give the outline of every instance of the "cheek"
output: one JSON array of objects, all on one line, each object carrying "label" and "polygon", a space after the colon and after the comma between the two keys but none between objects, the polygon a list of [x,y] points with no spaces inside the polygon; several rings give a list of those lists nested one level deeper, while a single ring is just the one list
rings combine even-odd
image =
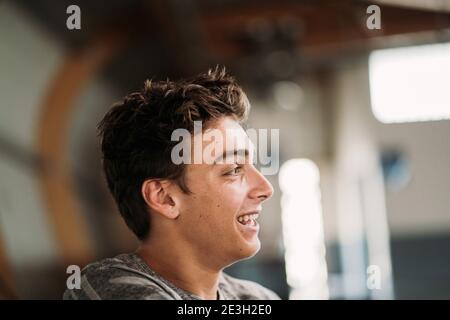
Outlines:
[{"label": "cheek", "polygon": [[214,212],[217,219],[222,221],[223,223],[229,226],[233,225],[237,213],[241,211],[246,195],[245,191],[240,187],[240,184],[236,183],[230,183],[224,185],[216,195],[214,201],[215,208],[211,211]]},{"label": "cheek", "polygon": [[188,213],[189,219],[189,223],[193,224],[192,227],[196,224],[208,224],[210,230],[217,230],[217,227],[230,223],[241,208],[247,194],[246,183],[239,179],[225,181],[216,176],[203,175],[202,177],[197,177],[190,181],[190,188],[193,193],[184,197],[183,202],[182,211]]},{"label": "cheek", "polygon": [[219,187],[215,186],[215,188],[210,187],[204,191],[204,195],[196,205],[201,210],[203,216],[208,222],[212,224],[212,229],[216,229],[220,225],[228,225],[234,220],[237,213],[241,208],[246,195],[246,194],[240,187],[238,183],[227,183],[229,184],[224,184]]}]

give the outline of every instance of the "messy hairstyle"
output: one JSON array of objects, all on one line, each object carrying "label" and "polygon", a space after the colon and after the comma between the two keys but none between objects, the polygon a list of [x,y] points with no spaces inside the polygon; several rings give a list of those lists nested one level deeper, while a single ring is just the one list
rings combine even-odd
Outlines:
[{"label": "messy hairstyle", "polygon": [[175,181],[184,193],[190,193],[184,179],[185,164],[174,164],[171,159],[171,150],[177,142],[170,139],[174,129],[187,129],[192,135],[195,121],[202,121],[204,131],[211,121],[222,117],[231,116],[241,123],[246,120],[249,110],[249,102],[244,92],[232,76],[227,73],[224,68],[217,67],[187,80],[171,81],[158,81],[146,80],[142,90],[128,94],[123,100],[114,104],[98,125],[98,133],[101,140],[101,149],[103,156],[103,167],[108,186],[118,207],[120,213],[128,226],[140,240],[144,240],[150,231],[150,218],[149,209],[141,194],[141,186],[146,179],[165,179]]}]

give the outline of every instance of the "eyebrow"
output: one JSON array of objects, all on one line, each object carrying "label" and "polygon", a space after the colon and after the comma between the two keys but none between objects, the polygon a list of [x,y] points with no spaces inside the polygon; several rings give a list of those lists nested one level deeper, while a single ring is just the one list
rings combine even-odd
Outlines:
[{"label": "eyebrow", "polygon": [[247,149],[239,149],[237,150],[225,150],[222,155],[218,156],[214,161],[214,164],[216,164],[231,156],[236,156],[236,155],[240,156],[244,155],[246,159],[249,155],[249,150]]}]

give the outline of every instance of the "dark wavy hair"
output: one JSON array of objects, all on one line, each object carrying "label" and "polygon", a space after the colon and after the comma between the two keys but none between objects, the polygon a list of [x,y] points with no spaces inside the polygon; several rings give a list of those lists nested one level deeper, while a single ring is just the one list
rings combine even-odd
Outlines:
[{"label": "dark wavy hair", "polygon": [[223,67],[217,67],[187,80],[171,81],[158,81],[146,80],[142,90],[128,94],[123,100],[114,104],[98,125],[98,133],[100,137],[103,157],[103,167],[108,186],[118,207],[120,213],[128,226],[141,241],[147,237],[150,227],[149,209],[141,195],[141,186],[146,179],[166,179],[175,181],[185,193],[190,193],[184,181],[184,164],[175,165],[171,159],[171,150],[178,142],[171,141],[172,132],[176,129],[183,128],[192,133],[194,128],[194,121],[202,121],[204,131],[211,120],[227,116],[231,116],[241,123],[246,120],[250,107],[247,97],[242,89]]}]

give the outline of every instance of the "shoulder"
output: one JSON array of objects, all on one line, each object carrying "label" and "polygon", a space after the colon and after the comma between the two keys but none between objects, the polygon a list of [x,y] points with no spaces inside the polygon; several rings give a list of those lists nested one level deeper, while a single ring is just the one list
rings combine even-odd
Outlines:
[{"label": "shoulder", "polygon": [[247,300],[280,300],[280,297],[276,293],[269,289],[255,282],[249,280],[239,279],[223,273],[222,274],[221,280],[219,285],[223,292],[225,291],[226,298],[232,299]]},{"label": "shoulder", "polygon": [[114,258],[110,258],[89,264],[81,272],[80,289],[67,289],[64,294],[63,299],[71,300],[82,299],[94,300],[109,299],[177,299],[176,294],[164,283],[142,270],[140,266],[134,262],[130,256],[124,254]]}]

